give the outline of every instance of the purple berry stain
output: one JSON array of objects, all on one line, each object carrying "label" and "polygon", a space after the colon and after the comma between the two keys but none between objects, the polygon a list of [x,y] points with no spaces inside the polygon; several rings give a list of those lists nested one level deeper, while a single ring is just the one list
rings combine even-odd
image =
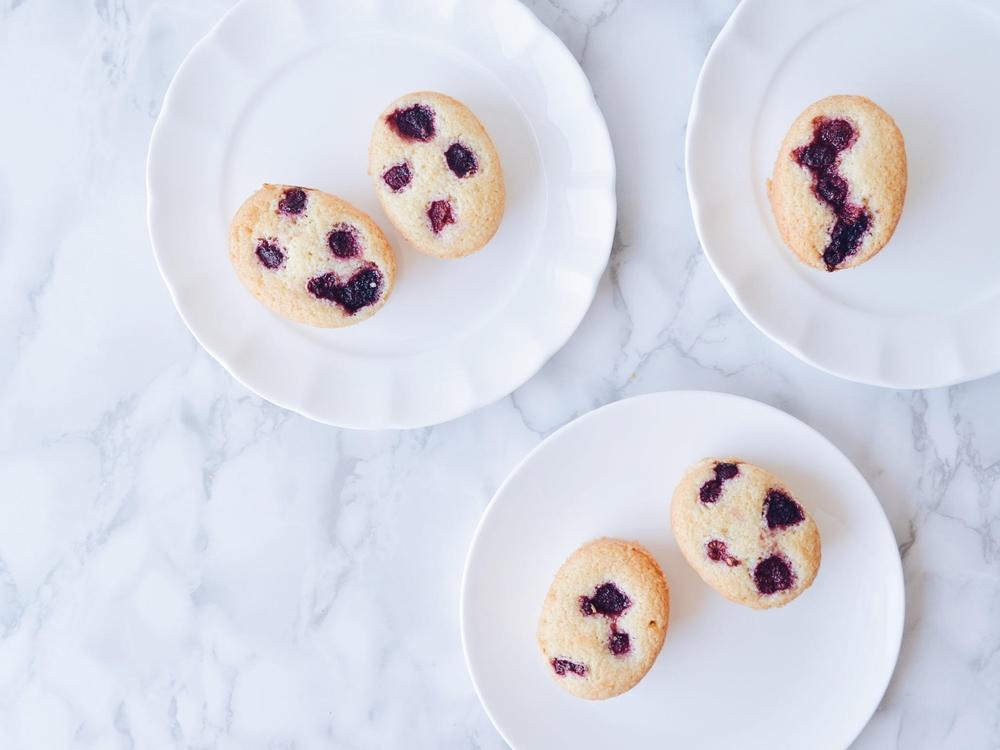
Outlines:
[{"label": "purple berry stain", "polygon": [[803,521],[805,517],[801,506],[786,493],[777,489],[770,489],[767,493],[763,507],[764,516],[769,529],[786,528],[793,526]]},{"label": "purple berry stain", "polygon": [[327,238],[327,243],[333,255],[339,258],[350,258],[360,256],[361,246],[357,231],[353,226],[346,224],[338,224],[332,229]]},{"label": "purple berry stain", "polygon": [[462,178],[475,173],[479,167],[475,156],[473,152],[462,144],[455,142],[445,151],[445,156],[448,166],[457,177]]},{"label": "purple berry stain", "polygon": [[627,595],[618,588],[614,583],[606,582],[596,588],[593,597],[580,597],[581,609],[585,615],[598,614],[610,617],[618,617],[632,604]]},{"label": "purple berry stain", "polygon": [[630,638],[627,632],[619,631],[616,626],[612,626],[612,631],[608,643],[608,647],[612,654],[616,656],[623,656],[630,652]]},{"label": "purple berry stain", "polygon": [[723,562],[730,567],[735,567],[741,565],[740,561],[729,553],[726,543],[720,540],[715,539],[708,542],[706,546],[706,554],[709,559],[716,562]]},{"label": "purple berry stain", "polygon": [[774,594],[791,588],[794,583],[795,578],[789,562],[783,557],[779,555],[773,555],[758,563],[753,572],[753,577],[758,591],[765,596]]},{"label": "purple berry stain", "polygon": [[704,483],[699,490],[699,496],[702,503],[709,504],[716,502],[720,497],[723,483],[727,480],[734,478],[739,474],[739,468],[737,464],[731,463],[716,463],[714,468],[715,478]]},{"label": "purple berry stain", "polygon": [[260,263],[269,269],[273,270],[279,268],[284,262],[285,255],[277,241],[273,239],[260,239],[255,249],[255,253]]},{"label": "purple berry stain", "polygon": [[431,140],[435,134],[434,114],[431,108],[423,104],[416,104],[404,109],[398,109],[389,115],[387,119],[390,125],[401,138],[408,140],[415,140],[425,142]]},{"label": "purple berry stain", "polygon": [[367,265],[354,273],[346,282],[340,283],[335,273],[329,273],[310,279],[307,284],[308,291],[316,297],[334,302],[339,305],[352,315],[362,308],[376,303],[382,294],[383,280],[382,274],[375,265]]},{"label": "purple berry stain", "polygon": [[831,208],[837,218],[830,234],[830,240],[823,252],[823,261],[828,271],[833,271],[848,258],[857,252],[863,238],[871,226],[872,216],[866,208],[849,202],[848,197],[849,190],[847,182],[838,172],[838,162],[840,153],[850,148],[857,139],[856,131],[848,120],[818,117],[813,120],[813,138],[811,142],[792,151],[792,158],[811,173],[813,180],[813,191],[817,198]]},{"label": "purple berry stain", "polygon": [[295,187],[285,191],[282,198],[278,201],[278,212],[284,215],[297,215],[302,213],[305,209],[307,201],[307,195],[304,189]]},{"label": "purple berry stain", "polygon": [[588,671],[586,665],[576,663],[566,659],[554,658],[550,662],[556,674],[560,676],[565,676],[568,672],[582,677],[586,675]]},{"label": "purple berry stain", "polygon": [[431,203],[427,211],[428,217],[431,223],[431,227],[434,234],[438,234],[443,230],[446,225],[455,223],[455,219],[453,215],[450,201],[446,200],[436,200]]},{"label": "purple berry stain", "polygon": [[399,192],[405,188],[410,182],[412,178],[411,171],[408,163],[404,162],[393,166],[388,169],[383,173],[382,178],[388,187],[394,192]]}]

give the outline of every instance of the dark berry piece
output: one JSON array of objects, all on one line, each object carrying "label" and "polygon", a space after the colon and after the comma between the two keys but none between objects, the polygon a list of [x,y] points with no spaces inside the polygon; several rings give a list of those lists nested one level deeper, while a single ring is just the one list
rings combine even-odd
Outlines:
[{"label": "dark berry piece", "polygon": [[427,211],[431,224],[432,230],[435,234],[439,234],[446,225],[455,223],[450,201],[446,200],[438,200],[432,202]]},{"label": "dark berry piece", "polygon": [[587,669],[586,665],[575,663],[566,659],[555,658],[551,660],[551,664],[556,674],[560,676],[565,676],[568,672],[582,677],[587,674]]},{"label": "dark berry piece", "polygon": [[739,468],[737,464],[731,463],[717,463],[714,470],[716,478],[721,481],[727,480],[736,477],[739,473]]},{"label": "dark berry piece", "polygon": [[382,274],[376,266],[369,265],[354,273],[346,283],[341,284],[334,273],[329,273],[310,279],[307,285],[308,291],[316,297],[337,303],[352,315],[362,308],[376,303],[382,294],[383,280]]},{"label": "dark berry piece", "polygon": [[800,164],[810,168],[823,168],[832,165],[837,156],[837,149],[828,144],[814,142],[799,151],[798,159]]},{"label": "dark berry piece", "polygon": [[847,255],[844,248],[831,245],[825,249],[822,257],[826,269],[831,272],[835,270],[846,259]]},{"label": "dark berry piece", "polygon": [[844,150],[852,144],[855,133],[854,129],[848,121],[843,119],[834,119],[816,118],[819,120],[817,132],[818,138],[825,143],[833,147],[838,151]]},{"label": "dark berry piece", "polygon": [[405,109],[398,109],[388,116],[389,123],[402,138],[427,142],[435,136],[434,112],[431,108],[422,104],[416,104]]},{"label": "dark berry piece", "polygon": [[709,480],[702,485],[699,492],[700,499],[702,503],[710,504],[716,502],[721,494],[722,484],[721,480]]},{"label": "dark berry piece", "polygon": [[824,262],[828,270],[832,271],[849,256],[857,252],[863,238],[870,226],[870,214],[862,208],[856,216],[852,216],[850,212],[844,211],[844,215],[838,219],[831,233],[830,243],[825,250],[823,256]]},{"label": "dark berry piece", "polygon": [[285,256],[283,251],[275,239],[260,239],[255,250],[255,254],[262,265],[269,269],[273,270],[279,268],[283,263]]},{"label": "dark berry piece", "polygon": [[586,596],[579,596],[579,604],[581,613],[585,616],[590,616],[596,613],[592,600]]},{"label": "dark berry piece", "polygon": [[847,181],[835,174],[826,171],[817,181],[815,190],[818,196],[828,204],[834,207],[844,203],[847,197],[848,191]]},{"label": "dark berry piece", "polygon": [[311,279],[307,282],[307,287],[310,293],[319,298],[334,301],[337,294],[337,291],[341,286],[335,274],[331,272]]},{"label": "dark berry piece", "polygon": [[771,595],[791,588],[794,582],[794,575],[788,561],[780,555],[773,555],[759,562],[753,572],[754,581],[759,592],[763,595]]},{"label": "dark berry piece", "polygon": [[382,274],[376,266],[372,265],[364,268],[352,275],[344,287],[340,302],[346,308],[353,312],[363,307],[373,304],[380,298],[383,284]]},{"label": "dark berry piece", "polygon": [[297,215],[302,213],[305,209],[307,201],[307,196],[305,190],[296,187],[286,190],[278,203],[278,212],[285,215]]},{"label": "dark berry piece", "polygon": [[472,151],[463,145],[456,142],[449,147],[445,153],[445,157],[448,165],[451,170],[457,177],[462,178],[475,173],[478,168],[478,163]]},{"label": "dark berry piece", "polygon": [[612,654],[619,656],[629,653],[630,649],[630,639],[628,633],[619,631],[614,627],[608,642],[608,647]]},{"label": "dark berry piece", "polygon": [[399,192],[409,184],[412,178],[411,172],[408,163],[405,162],[391,167],[383,173],[382,177],[384,181],[390,188],[394,192]]},{"label": "dark berry piece", "polygon": [[716,562],[723,562],[730,567],[735,567],[741,564],[738,559],[729,554],[727,546],[722,540],[710,540],[706,546],[706,553],[709,558]]},{"label": "dark berry piece", "polygon": [[763,507],[768,529],[785,528],[798,524],[803,521],[805,517],[801,506],[782,490],[772,489],[767,492]]},{"label": "dark berry piece", "polygon": [[627,595],[618,588],[614,583],[606,582],[597,587],[593,596],[589,598],[589,604],[596,613],[607,616],[616,617],[622,614],[632,603]]},{"label": "dark berry piece", "polygon": [[347,224],[338,224],[330,232],[327,239],[328,245],[334,256],[341,258],[346,258],[357,257],[361,251],[361,245],[359,236],[355,227]]},{"label": "dark berry piece", "polygon": [[737,464],[733,463],[720,463],[715,464],[714,468],[715,478],[704,483],[700,489],[699,494],[700,498],[703,503],[710,504],[716,502],[720,497],[723,483],[727,480],[734,478],[739,474],[739,468]]}]

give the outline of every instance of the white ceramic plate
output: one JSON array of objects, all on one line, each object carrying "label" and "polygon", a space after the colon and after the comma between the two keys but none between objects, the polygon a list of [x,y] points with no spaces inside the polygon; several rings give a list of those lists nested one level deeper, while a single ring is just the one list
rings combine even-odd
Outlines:
[{"label": "white ceramic plate", "polygon": [[[147,174],[150,232],[160,268],[180,313],[199,342],[242,383],[270,401],[321,421],[356,428],[414,427],[449,420],[506,395],[527,380],[568,339],[588,308],[609,254],[615,222],[614,161],[607,129],[582,70],[560,41],[516,0],[461,2],[275,0],[243,0],[192,51],[173,80],[152,137]],[[239,283],[228,261],[227,224],[240,203],[264,182],[300,184],[340,195],[375,217],[398,252],[399,273],[392,299],[373,319],[346,330],[321,330],[286,322],[263,307]],[[367,146],[374,121],[386,104],[402,93],[422,89],[441,90],[466,102],[493,135],[506,174],[507,210],[498,234],[482,252],[461,260],[441,261],[417,254],[392,228],[379,207],[367,174]]]},{"label": "white ceramic plate", "polygon": [[[768,336],[810,364],[847,379],[897,388],[935,387],[971,379],[1000,371],[1000,257],[995,220],[1000,151],[995,145],[1000,99],[995,94],[1000,72],[1000,5],[972,0],[823,0],[743,0],[718,37],[703,67],[690,112],[686,153],[688,186],[696,227],[708,259],[737,305]],[[905,136],[910,182],[901,221],[889,245],[873,260],[857,269],[829,274],[802,266],[782,243],[767,200],[766,187],[781,140],[796,116],[811,102],[835,93],[858,93],[872,98],[894,117]]]},{"label": "white ceramic plate", "polygon": [[[480,523],[466,565],[461,611],[463,641],[468,665],[480,699],[500,734],[517,750],[561,748],[705,748],[842,750],[857,736],[877,706],[892,674],[900,645],[904,611],[903,575],[894,538],[879,502],[859,472],[830,442],[805,424],[769,406],[735,396],[704,392],[671,392],[633,398],[603,407],[562,428],[537,447],[500,487]],[[812,512],[822,533],[823,559],[815,584],[784,609],[759,612],[733,604],[709,588],[684,561],[669,528],[669,503],[674,487],[689,464],[712,455],[744,457],[781,475]],[[535,630],[544,596],[560,563],[583,542],[602,535],[638,540],[658,558],[671,587],[671,618],[663,651],[647,676],[630,692],[605,702],[587,702],[568,695],[553,681],[536,645]]]}]

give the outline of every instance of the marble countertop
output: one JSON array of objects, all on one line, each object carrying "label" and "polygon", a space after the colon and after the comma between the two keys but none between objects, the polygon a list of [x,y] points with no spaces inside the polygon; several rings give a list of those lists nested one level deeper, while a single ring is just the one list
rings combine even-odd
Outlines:
[{"label": "marble countertop", "polygon": [[612,261],[582,327],[540,373],[512,395],[463,419],[409,432],[351,432],[319,425],[263,402],[242,388],[196,344],[177,315],[156,270],[145,226],[144,168],[149,135],[171,76],[188,50],[230,6],[230,0],[0,1],[0,334],[0,748],[311,748],[316,747],[503,748],[477,701],[463,663],[457,616],[462,566],[474,525],[503,476],[542,438],[578,415],[625,396],[672,388],[714,389],[745,395],[780,407],[826,433],[858,466],[882,499],[903,555],[908,597],[902,656],[885,700],[855,748],[998,748],[1000,735],[1000,377],[934,391],[898,392],[848,383],[809,368],[766,339],[734,307],[701,254],[691,221],[683,177],[683,136],[691,93],[702,59],[733,6],[732,0],[651,2],[644,0],[534,0],[529,4],[583,63],[608,121],[618,163],[619,223]]}]

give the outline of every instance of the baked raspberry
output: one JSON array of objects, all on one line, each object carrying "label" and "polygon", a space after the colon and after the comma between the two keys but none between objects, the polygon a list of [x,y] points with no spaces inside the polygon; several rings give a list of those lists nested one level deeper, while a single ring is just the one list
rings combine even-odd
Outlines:
[{"label": "baked raspberry", "polygon": [[432,202],[428,209],[427,214],[431,222],[432,230],[435,234],[439,234],[446,225],[455,223],[450,201],[446,200],[437,200]]},{"label": "baked raspberry", "polygon": [[425,142],[431,140],[435,134],[434,114],[430,107],[422,104],[416,104],[404,109],[398,109],[389,115],[389,122],[398,135],[405,139]]},{"label": "baked raspberry", "polygon": [[278,212],[284,215],[297,215],[302,213],[305,209],[307,201],[307,194],[302,188],[294,187],[285,191],[282,198],[278,201]]},{"label": "baked raspberry", "polygon": [[632,604],[627,595],[618,588],[614,583],[606,582],[597,587],[593,596],[589,597],[581,597],[581,610],[586,614],[599,614],[610,617],[618,617]]},{"label": "baked raspberry", "polygon": [[393,166],[384,172],[382,176],[383,180],[393,192],[399,192],[411,182],[412,177],[410,168],[408,163],[404,162]]},{"label": "baked raspberry", "polygon": [[551,660],[551,664],[556,674],[560,676],[565,676],[568,672],[582,677],[586,675],[588,671],[586,665],[575,663],[567,659],[555,658]]},{"label": "baked raspberry", "polygon": [[783,557],[779,555],[773,555],[758,563],[753,572],[754,581],[759,592],[765,596],[789,589],[794,584],[795,578],[789,562]]},{"label": "baked raspberry", "polygon": [[832,166],[836,158],[838,153],[837,149],[830,145],[825,143],[818,143],[814,142],[809,145],[802,148],[798,151],[796,157],[800,165],[811,169],[820,170]]},{"label": "baked raspberry", "polygon": [[845,201],[848,191],[847,181],[835,174],[827,173],[818,178],[815,189],[820,198],[829,204],[838,204]]},{"label": "baked raspberry", "polygon": [[460,179],[475,173],[478,167],[478,163],[472,151],[463,145],[456,142],[446,150],[445,155],[447,163],[452,172]]},{"label": "baked raspberry", "polygon": [[716,478],[723,481],[734,478],[739,474],[739,468],[737,464],[733,463],[717,463],[714,470],[715,472]]},{"label": "baked raspberry", "polygon": [[335,226],[328,235],[327,240],[328,245],[334,256],[342,259],[356,257],[361,253],[361,242],[356,228],[348,224],[341,223]]},{"label": "baked raspberry", "polygon": [[617,628],[613,628],[608,643],[609,650],[616,656],[621,656],[630,652],[630,639],[628,633],[622,631],[618,631]]},{"label": "baked raspberry", "polygon": [[278,268],[283,264],[285,256],[283,251],[276,240],[272,239],[260,239],[255,250],[255,254],[262,265],[269,269],[273,270]]},{"label": "baked raspberry", "polygon": [[770,489],[766,496],[763,507],[764,515],[769,529],[786,528],[797,524],[803,521],[805,517],[801,506],[782,490]]},{"label": "baked raspberry", "polygon": [[845,216],[839,217],[831,233],[831,240],[823,254],[823,259],[828,271],[832,271],[846,259],[856,252],[871,223],[870,214],[863,209],[857,212],[845,212]]},{"label": "baked raspberry", "polygon": [[832,146],[839,151],[847,148],[853,143],[855,136],[854,128],[847,120],[839,119],[821,119],[818,131],[818,136],[821,141]]}]

